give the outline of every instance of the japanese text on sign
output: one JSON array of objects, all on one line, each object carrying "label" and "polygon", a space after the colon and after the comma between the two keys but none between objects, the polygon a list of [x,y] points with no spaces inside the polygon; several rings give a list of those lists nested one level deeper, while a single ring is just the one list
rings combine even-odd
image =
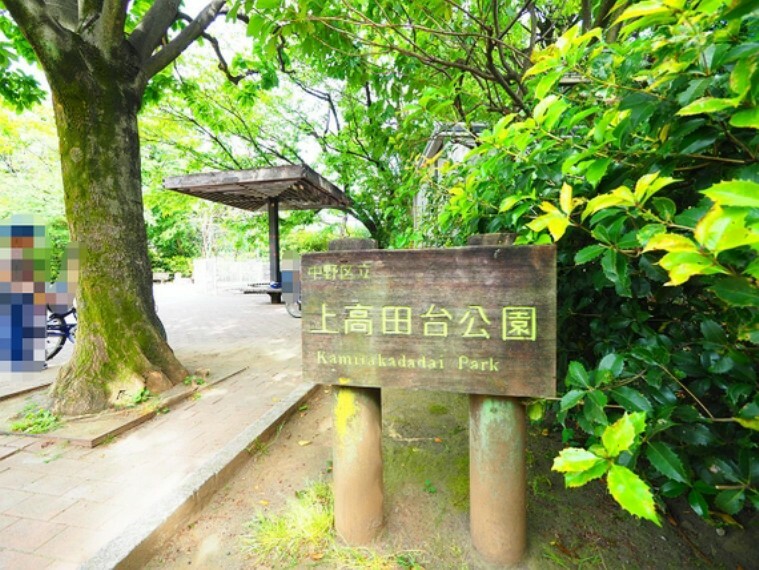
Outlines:
[{"label": "japanese text on sign", "polygon": [[470,305],[465,309],[448,309],[431,304],[426,310],[414,315],[411,306],[385,306],[377,307],[359,304],[345,306],[339,311],[322,302],[318,326],[307,331],[313,334],[356,334],[370,336],[375,334],[382,335],[410,335],[414,332],[426,337],[440,337],[447,338],[451,335],[474,339],[491,339],[491,333],[500,330],[500,338],[504,341],[535,341],[537,337],[537,327],[536,308],[524,306],[503,306],[500,312],[501,326],[493,325],[493,319],[481,305]]},{"label": "japanese text on sign", "polygon": [[355,265],[351,264],[327,264],[315,265],[309,268],[307,274],[309,279],[315,281],[323,280],[324,281],[343,281],[366,280],[370,279],[369,265],[364,263]]}]

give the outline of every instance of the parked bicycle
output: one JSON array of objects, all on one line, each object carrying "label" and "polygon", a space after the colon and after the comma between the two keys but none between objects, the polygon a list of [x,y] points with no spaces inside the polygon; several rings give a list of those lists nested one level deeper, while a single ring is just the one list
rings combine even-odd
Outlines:
[{"label": "parked bicycle", "polygon": [[286,309],[288,313],[291,316],[295,318],[301,318],[302,304],[300,294],[297,299],[298,300],[286,301]]},{"label": "parked bicycle", "polygon": [[77,315],[76,308],[73,307],[64,313],[54,313],[48,304],[47,309],[46,342],[46,360],[50,360],[60,352],[67,340],[73,344],[75,341],[77,322]]}]

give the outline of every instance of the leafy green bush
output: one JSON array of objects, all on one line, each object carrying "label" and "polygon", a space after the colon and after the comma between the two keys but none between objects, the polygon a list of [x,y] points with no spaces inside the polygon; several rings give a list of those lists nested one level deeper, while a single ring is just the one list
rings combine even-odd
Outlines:
[{"label": "leafy green bush", "polygon": [[[754,2],[709,0],[691,3],[653,0],[634,4],[619,17],[619,40],[607,42],[599,29],[582,34],[578,24],[536,57],[527,77],[529,116],[509,114],[494,125],[453,176],[449,205],[438,217],[440,236],[456,235],[460,241],[469,234],[488,231],[514,231],[522,244],[557,243],[559,266],[559,337],[561,376],[565,376],[557,411],[566,441],[586,448],[562,452],[553,468],[566,473],[567,485],[576,486],[605,475],[612,495],[631,513],[656,521],[650,487],[661,497],[686,496],[695,513],[729,523],[748,504],[759,507],[757,348],[759,341],[759,161],[759,20]],[[609,434],[624,429],[624,445],[609,450]],[[640,493],[619,492],[620,488],[639,488]]]}]

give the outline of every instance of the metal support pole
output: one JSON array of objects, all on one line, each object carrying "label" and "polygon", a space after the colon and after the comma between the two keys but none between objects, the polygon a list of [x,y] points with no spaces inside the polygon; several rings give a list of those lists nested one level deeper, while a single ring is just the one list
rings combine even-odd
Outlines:
[{"label": "metal support pole", "polygon": [[335,386],[334,391],[333,419],[334,423],[333,472],[335,529],[338,535],[349,545],[364,545],[375,539],[383,527],[383,468],[381,444],[381,390],[377,388],[362,388]]},{"label": "metal support pole", "polygon": [[269,198],[268,202],[269,242],[270,272],[270,281],[281,284],[280,256],[279,237],[279,202],[278,198]]},{"label": "metal support pole", "polygon": [[492,564],[509,565],[518,563],[526,551],[526,468],[525,464],[526,424],[524,408],[517,398],[474,395],[470,395],[470,528],[473,545],[486,561]]}]

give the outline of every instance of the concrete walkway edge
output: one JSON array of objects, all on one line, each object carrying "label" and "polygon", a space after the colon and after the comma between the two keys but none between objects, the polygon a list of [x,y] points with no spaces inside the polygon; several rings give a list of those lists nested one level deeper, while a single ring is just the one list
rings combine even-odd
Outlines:
[{"label": "concrete walkway edge", "polygon": [[192,515],[205,506],[214,493],[226,484],[251,455],[248,450],[253,443],[269,439],[276,431],[279,425],[297,410],[320,386],[307,384],[298,387],[272,409],[249,426],[219,451],[215,456],[186,478],[178,489],[170,496],[154,505],[146,516],[130,525],[117,537],[104,546],[89,560],[81,566],[82,570],[134,569],[143,567],[151,558],[163,542],[172,536]]}]

